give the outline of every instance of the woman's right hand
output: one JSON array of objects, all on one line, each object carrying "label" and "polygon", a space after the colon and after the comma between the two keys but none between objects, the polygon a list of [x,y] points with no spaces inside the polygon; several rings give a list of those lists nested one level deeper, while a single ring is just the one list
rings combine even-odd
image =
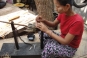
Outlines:
[{"label": "woman's right hand", "polygon": [[40,23],[38,22],[44,22],[46,20],[44,19],[40,16],[37,16],[36,18],[36,22]]}]

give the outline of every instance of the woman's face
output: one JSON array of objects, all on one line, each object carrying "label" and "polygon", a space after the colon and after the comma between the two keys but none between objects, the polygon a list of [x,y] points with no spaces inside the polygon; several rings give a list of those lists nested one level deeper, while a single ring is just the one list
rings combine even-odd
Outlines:
[{"label": "woman's face", "polygon": [[54,0],[54,4],[56,8],[56,11],[59,13],[66,13],[68,10],[69,9],[65,6],[60,5],[60,3],[56,0]]}]

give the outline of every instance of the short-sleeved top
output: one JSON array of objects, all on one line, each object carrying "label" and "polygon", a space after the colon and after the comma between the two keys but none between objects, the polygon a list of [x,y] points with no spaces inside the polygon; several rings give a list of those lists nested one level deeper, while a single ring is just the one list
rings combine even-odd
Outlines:
[{"label": "short-sleeved top", "polygon": [[66,16],[66,14],[64,12],[63,14],[59,14],[58,18],[57,16],[57,20],[58,20],[60,24],[61,36],[61,37],[66,38],[64,37],[68,34],[67,33],[73,34],[71,35],[75,35],[74,39],[68,44],[70,46],[74,48],[78,48],[81,41],[84,28],[84,22],[82,17],[78,14],[76,14],[72,16]]}]

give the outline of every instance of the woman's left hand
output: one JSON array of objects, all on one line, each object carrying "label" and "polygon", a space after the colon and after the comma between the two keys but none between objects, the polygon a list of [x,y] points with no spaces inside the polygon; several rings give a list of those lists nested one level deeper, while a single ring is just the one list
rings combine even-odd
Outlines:
[{"label": "woman's left hand", "polygon": [[44,32],[48,31],[49,30],[45,24],[41,22],[39,23],[37,23],[37,28]]}]

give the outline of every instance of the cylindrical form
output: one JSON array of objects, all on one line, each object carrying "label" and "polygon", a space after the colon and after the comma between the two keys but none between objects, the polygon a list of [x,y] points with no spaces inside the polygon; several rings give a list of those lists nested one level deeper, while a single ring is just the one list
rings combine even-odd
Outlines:
[{"label": "cylindrical form", "polygon": [[45,48],[44,47],[43,42],[43,32],[41,30],[41,49]]},{"label": "cylindrical form", "polygon": [[19,48],[17,36],[17,31],[14,26],[14,22],[12,20],[11,25],[12,29],[14,38],[16,49],[19,50]]}]

